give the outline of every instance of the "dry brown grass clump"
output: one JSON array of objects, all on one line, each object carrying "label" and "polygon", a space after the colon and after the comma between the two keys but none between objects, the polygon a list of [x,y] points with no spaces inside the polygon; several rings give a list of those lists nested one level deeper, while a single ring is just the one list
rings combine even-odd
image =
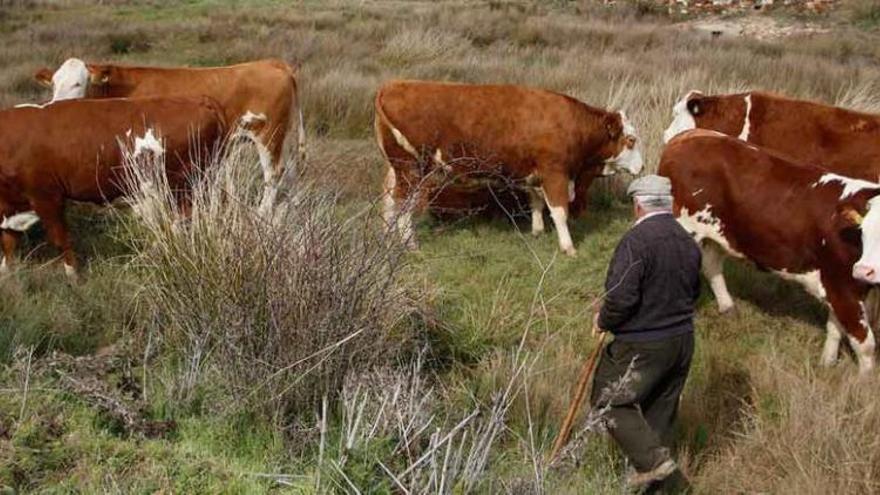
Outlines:
[{"label": "dry brown grass clump", "polygon": [[877,377],[859,380],[849,368],[819,374],[809,365],[794,365],[772,354],[753,359],[749,374],[755,398],[755,404],[739,404],[744,408],[742,422],[735,431],[733,441],[705,463],[698,476],[699,484],[703,493],[827,494],[832,493],[863,494],[877,493],[880,488],[880,441],[877,432],[880,427],[880,405],[876,400]]}]

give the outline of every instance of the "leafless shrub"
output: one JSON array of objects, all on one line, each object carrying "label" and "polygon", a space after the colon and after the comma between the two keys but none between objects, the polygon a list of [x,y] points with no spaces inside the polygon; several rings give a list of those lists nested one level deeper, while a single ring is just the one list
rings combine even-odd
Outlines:
[{"label": "leafless shrub", "polygon": [[334,194],[302,183],[279,203],[272,219],[261,218],[255,211],[260,191],[254,180],[258,167],[246,159],[241,149],[235,147],[213,164],[193,187],[191,217],[184,221],[179,218],[161,166],[131,166],[128,187],[138,215],[131,229],[139,250],[137,264],[146,279],[145,300],[155,315],[153,328],[165,350],[176,357],[179,372],[171,385],[174,396],[186,400],[205,386],[218,390],[223,408],[257,410],[278,421],[287,414],[311,410],[325,396],[335,396],[346,373],[388,362],[411,337],[402,323],[414,307],[401,276],[403,268],[402,249],[371,228],[369,210],[345,215]]},{"label": "leafless shrub", "polygon": [[[341,395],[342,418],[340,439],[332,457],[321,459],[323,467],[331,466],[350,488],[359,488],[345,475],[348,453],[378,438],[392,438],[396,441],[386,456],[374,460],[401,493],[424,494],[471,493],[479,487],[490,460],[490,454],[505,430],[505,417],[520,390],[528,362],[519,360],[509,382],[497,390],[489,403],[481,404],[477,402],[459,416],[440,406],[445,397],[426,381],[422,358],[418,358],[409,367],[402,370],[386,369],[349,377]],[[327,451],[322,441],[320,452]],[[323,416],[319,424],[327,424]]]}]

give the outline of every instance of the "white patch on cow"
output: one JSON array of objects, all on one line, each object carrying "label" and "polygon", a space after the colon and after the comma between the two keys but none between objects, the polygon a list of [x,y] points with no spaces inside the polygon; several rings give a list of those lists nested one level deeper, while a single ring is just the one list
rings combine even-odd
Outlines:
[{"label": "white patch on cow", "polygon": [[791,273],[784,269],[779,271],[775,270],[773,272],[782,279],[797,283],[803,287],[811,295],[820,301],[826,302],[826,291],[822,283],[819,269],[804,273]]},{"label": "white patch on cow", "polygon": [[266,122],[268,117],[263,113],[254,113],[249,110],[241,117],[241,122],[246,125],[250,125],[259,122]]},{"label": "white patch on cow", "polygon": [[852,178],[833,173],[825,173],[811,186],[815,188],[821,185],[825,185],[833,183],[839,183],[842,187],[842,191],[840,197],[841,201],[855,194],[864,189],[876,189],[880,188],[880,183],[875,183],[859,179]]},{"label": "white patch on cow", "polygon": [[65,262],[64,265],[65,274],[69,277],[72,278],[76,277],[76,271],[74,267],[70,265]]},{"label": "white patch on cow", "polygon": [[690,113],[687,107],[687,103],[692,95],[699,92],[695,90],[691,90],[685,95],[683,99],[676,103],[673,107],[672,114],[673,120],[663,133],[664,143],[668,143],[673,137],[682,132],[696,128],[696,123],[694,117]]},{"label": "white patch on cow", "polygon": [[4,257],[3,255],[2,262],[0,262],[0,274],[5,274],[9,273],[9,264],[5,255]]},{"label": "white patch on cow", "polygon": [[874,354],[876,346],[874,334],[872,330],[868,324],[868,320],[864,305],[860,302],[861,316],[860,322],[865,329],[867,334],[865,339],[861,342],[857,341],[855,338],[848,334],[848,339],[852,348],[855,352],[857,356],[859,365],[859,371],[860,375],[864,376],[871,372],[875,366],[875,359]]},{"label": "white patch on cow", "polygon": [[567,224],[567,217],[566,208],[561,206],[553,206],[548,203],[549,210],[558,234],[560,249],[566,254],[573,257],[576,253]]},{"label": "white patch on cow", "polygon": [[696,190],[691,193],[692,195],[692,197],[694,197],[699,194],[703,193],[704,189],[703,188],[699,188],[701,189]]},{"label": "white patch on cow", "polygon": [[825,367],[831,367],[836,361],[838,356],[840,340],[845,331],[832,310],[829,310],[829,315],[826,324],[826,338],[820,360],[820,364]]},{"label": "white patch on cow", "polygon": [[827,240],[823,237],[821,240],[821,244],[823,247],[826,246],[827,242]]},{"label": "white patch on cow", "polygon": [[574,181],[570,180],[568,182],[568,193],[569,203],[574,202],[575,198],[575,185]]},{"label": "white patch on cow", "polygon": [[133,158],[137,158],[144,153],[149,152],[153,154],[157,157],[161,156],[165,151],[163,146],[161,140],[156,138],[152,129],[147,129],[143,137],[135,137],[133,153]]},{"label": "white patch on cow", "polygon": [[538,188],[530,187],[527,190],[531,210],[532,224],[532,235],[538,235],[544,232],[545,228],[543,213],[545,205],[542,189]]},{"label": "white patch on cow", "polygon": [[85,62],[79,59],[72,58],[65,61],[53,75],[52,79],[53,89],[53,96],[52,101],[58,101],[72,99],[76,99],[85,97],[89,82],[89,72]]},{"label": "white patch on cow", "polygon": [[418,159],[419,158],[418,154],[416,150],[403,134],[395,127],[391,127],[392,134],[399,146],[400,146],[408,153],[414,157]]},{"label": "white patch on cow", "polygon": [[691,213],[685,207],[681,208],[678,220],[683,227],[694,236],[695,240],[699,243],[705,240],[711,240],[717,244],[730,256],[738,258],[745,258],[742,254],[732,248],[722,232],[723,228],[722,221],[711,213],[712,206],[707,204],[702,210]]},{"label": "white patch on cow", "polygon": [[643,158],[640,149],[640,142],[638,139],[635,128],[628,119],[625,113],[619,111],[623,127],[623,138],[633,138],[635,143],[634,147],[624,146],[621,152],[616,156],[606,160],[606,166],[603,170],[603,175],[611,175],[607,173],[608,169],[607,165],[612,165],[617,168],[635,175],[639,174],[643,166]]},{"label": "white patch on cow", "polygon": [[15,105],[14,108],[18,109],[25,108],[29,108],[42,109],[51,104],[53,102],[49,102],[45,104],[36,104],[28,103]]},{"label": "white patch on cow", "polygon": [[752,106],[751,94],[744,97],[746,109],[745,112],[745,116],[743,125],[742,130],[738,138],[743,141],[748,141],[750,133],[750,114]]},{"label": "white patch on cow", "polygon": [[868,202],[868,212],[864,217],[860,225],[862,244],[862,251],[860,259],[854,265],[852,271],[853,277],[864,282],[875,284],[880,283],[880,196],[872,198]]},{"label": "white patch on cow", "polygon": [[0,229],[5,229],[23,232],[27,230],[39,221],[39,218],[34,211],[29,211],[20,213],[8,217],[4,217],[0,223]]}]

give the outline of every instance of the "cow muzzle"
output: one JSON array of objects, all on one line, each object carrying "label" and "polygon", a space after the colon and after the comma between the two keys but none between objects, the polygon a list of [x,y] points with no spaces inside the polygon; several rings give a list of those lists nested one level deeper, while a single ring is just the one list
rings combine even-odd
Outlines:
[{"label": "cow muzzle", "polygon": [[880,283],[880,267],[873,266],[869,264],[861,263],[857,263],[853,266],[852,277],[860,281],[872,284],[876,284]]}]

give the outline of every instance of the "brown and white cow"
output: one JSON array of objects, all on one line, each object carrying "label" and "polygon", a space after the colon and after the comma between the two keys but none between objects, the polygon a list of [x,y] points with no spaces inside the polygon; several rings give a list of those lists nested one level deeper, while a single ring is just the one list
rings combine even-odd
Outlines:
[{"label": "brown and white cow", "polygon": [[570,255],[576,254],[566,221],[576,188],[585,191],[595,177],[611,173],[617,168],[637,175],[642,167],[642,158],[634,129],[622,112],[610,112],[589,106],[568,96],[544,90],[508,85],[481,85],[420,81],[391,81],[380,87],[375,100],[375,133],[388,166],[384,183],[385,199],[385,219],[391,229],[392,223],[411,246],[415,246],[410,205],[419,205],[439,187],[448,182],[482,180],[498,177],[515,182],[528,190],[532,212],[532,231],[536,234],[544,230],[543,212],[545,201],[557,230],[561,250]]},{"label": "brown and white cow", "polygon": [[781,155],[718,132],[698,129],[684,132],[671,140],[662,155],[658,173],[671,178],[678,221],[695,236],[703,251],[703,270],[722,312],[733,305],[722,275],[723,259],[728,256],[750,260],[758,266],[801,284],[814,296],[830,307],[822,364],[830,366],[836,359],[841,335],[846,334],[858,357],[860,370],[863,374],[873,368],[875,341],[866,317],[864,301],[870,285],[880,283],[880,184],[847,177],[813,166],[798,164]]},{"label": "brown and white cow", "polygon": [[715,130],[753,144],[782,153],[798,163],[814,164],[833,172],[876,182],[880,176],[880,116],[850,110],[814,102],[789,98],[774,94],[755,91],[737,94],[708,96],[692,90],[674,106],[672,124],[663,132],[666,143],[678,133],[695,128]]},{"label": "brown and white cow", "polygon": [[0,110],[0,214],[4,254],[2,269],[8,268],[19,236],[31,209],[44,224],[50,242],[61,250],[67,275],[74,275],[77,264],[64,218],[65,200],[106,204],[123,194],[126,162],[123,149],[135,158],[144,153],[163,155],[169,184],[181,202],[185,202],[189,177],[194,168],[210,160],[226,135],[223,107],[210,98],[163,97],[151,98],[60,101],[46,105]]},{"label": "brown and white cow", "polygon": [[222,106],[231,131],[235,131],[234,123],[244,124],[237,132],[256,144],[263,172],[264,188],[260,211],[265,214],[274,205],[284,169],[283,151],[294,118],[293,113],[298,113],[299,158],[302,162],[305,149],[305,137],[302,112],[297,93],[297,83],[294,70],[281,60],[263,60],[222,67],[194,68],[172,67],[142,67],[87,63],[75,58],[66,60],[57,70],[41,69],[35,76],[38,81],[53,89],[53,101],[85,97],[95,98],[174,96],[209,96]]}]

